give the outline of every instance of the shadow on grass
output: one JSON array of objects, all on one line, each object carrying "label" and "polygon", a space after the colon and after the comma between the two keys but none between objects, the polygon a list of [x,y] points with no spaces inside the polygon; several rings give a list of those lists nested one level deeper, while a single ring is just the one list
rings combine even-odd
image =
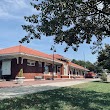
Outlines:
[{"label": "shadow on grass", "polygon": [[103,82],[99,80],[95,81],[91,81],[94,82]]},{"label": "shadow on grass", "polygon": [[23,97],[18,98],[6,99],[2,100],[0,103],[0,110],[27,110],[25,109],[32,110],[110,110],[110,93],[104,93],[92,91],[88,91],[77,88],[74,88],[69,87],[65,88],[61,88],[59,89],[46,91],[32,94],[23,96]]},{"label": "shadow on grass", "polygon": [[105,83],[110,83],[110,82],[100,80],[98,81],[91,81],[94,82]]}]

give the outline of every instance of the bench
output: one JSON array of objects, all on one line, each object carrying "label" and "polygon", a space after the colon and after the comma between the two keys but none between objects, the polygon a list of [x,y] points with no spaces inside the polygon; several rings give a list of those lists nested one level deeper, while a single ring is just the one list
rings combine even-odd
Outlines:
[{"label": "bench", "polygon": [[52,80],[52,78],[46,78],[46,80]]},{"label": "bench", "polygon": [[34,78],[35,80],[39,80],[43,79],[43,76],[35,76]]}]

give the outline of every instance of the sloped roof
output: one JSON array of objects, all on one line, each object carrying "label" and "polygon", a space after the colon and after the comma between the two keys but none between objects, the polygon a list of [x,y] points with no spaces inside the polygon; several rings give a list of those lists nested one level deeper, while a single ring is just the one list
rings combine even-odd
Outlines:
[{"label": "sloped roof", "polygon": [[[53,57],[53,56],[39,51],[29,48],[25,47],[26,46],[18,45],[20,46],[9,47],[11,48],[0,49],[0,55],[12,54],[17,53],[25,53],[25,54],[38,56],[44,58],[51,59],[52,61]],[[78,65],[71,62],[68,63],[69,65],[70,66],[80,69],[88,71],[88,69],[86,69],[83,67]],[[59,62],[60,63],[64,63],[61,61],[57,59],[67,59],[61,55],[57,54],[54,54],[54,57],[55,57],[54,60]]]},{"label": "sloped roof", "polygon": [[54,54],[54,57],[58,59],[65,58],[63,56],[58,54]]},{"label": "sloped roof", "polygon": [[[58,54],[54,54],[54,56],[56,59],[63,59],[69,61],[71,59],[66,58],[63,56]],[[52,56],[53,56],[53,55],[49,55]]]},{"label": "sloped roof", "polygon": [[25,46],[20,45],[18,46],[11,47],[9,48],[1,49],[0,51],[0,55],[4,54],[8,54],[19,53],[23,53],[31,55],[33,55],[46,58],[51,59],[53,58],[49,55],[45,53],[35,50],[34,50],[30,48],[25,47]]},{"label": "sloped roof", "polygon": [[[89,71],[89,70],[81,66],[71,62],[69,62],[69,66],[73,66],[72,67],[84,70]],[[56,54],[53,56],[57,59],[68,59],[66,58],[61,55],[57,54]]]},{"label": "sloped roof", "polygon": [[69,62],[69,65],[75,68],[81,69],[86,71],[90,71],[89,70],[81,66],[71,62]]}]

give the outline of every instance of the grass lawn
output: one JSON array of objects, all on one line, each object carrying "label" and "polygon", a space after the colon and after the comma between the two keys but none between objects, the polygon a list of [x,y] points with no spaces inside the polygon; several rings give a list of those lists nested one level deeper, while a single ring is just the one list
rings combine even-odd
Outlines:
[{"label": "grass lawn", "polygon": [[0,101],[0,110],[110,110],[110,83],[92,82],[91,83],[87,83],[74,86],[62,88],[54,90],[46,91],[32,94],[23,96],[24,97],[17,98],[7,99]]}]

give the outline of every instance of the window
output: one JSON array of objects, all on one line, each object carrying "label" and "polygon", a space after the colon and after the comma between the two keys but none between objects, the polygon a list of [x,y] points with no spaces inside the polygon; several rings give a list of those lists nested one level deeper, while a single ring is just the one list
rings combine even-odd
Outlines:
[{"label": "window", "polygon": [[35,66],[35,61],[31,60],[27,60],[27,65],[30,66]]},{"label": "window", "polygon": [[49,66],[50,64],[49,63],[45,63],[45,67],[44,65],[45,71],[44,72],[45,74],[49,74]]},{"label": "window", "polygon": [[42,62],[38,62],[40,68],[41,66],[42,68]]},{"label": "window", "polygon": [[75,68],[73,71],[73,74],[75,74]]},{"label": "window", "polygon": [[49,72],[49,68],[46,64],[45,69],[45,74],[48,74]]}]

